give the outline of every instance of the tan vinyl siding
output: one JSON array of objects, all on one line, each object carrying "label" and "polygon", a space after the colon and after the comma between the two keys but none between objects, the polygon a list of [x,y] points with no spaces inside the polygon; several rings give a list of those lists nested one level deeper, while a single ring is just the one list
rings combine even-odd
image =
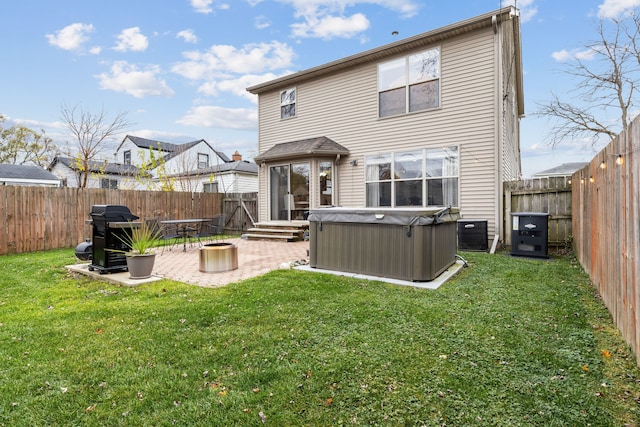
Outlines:
[{"label": "tan vinyl siding", "polygon": [[519,136],[519,126],[516,102],[515,73],[516,64],[513,49],[513,22],[508,21],[503,24],[502,41],[501,45],[503,60],[502,62],[503,86],[502,92],[503,100],[502,106],[505,110],[503,126],[504,143],[503,146],[503,176],[502,181],[519,180],[521,175]]},{"label": "tan vinyl siding", "polygon": [[[377,63],[364,64],[352,70],[297,84],[297,117],[280,121],[279,91],[261,94],[259,98],[260,119],[260,153],[276,144],[313,137],[325,136],[350,149],[350,157],[341,159],[335,170],[338,187],[337,203],[342,206],[361,207],[365,205],[364,156],[380,152],[403,151],[419,148],[434,148],[458,145],[460,158],[459,200],[462,216],[489,220],[490,235],[495,232],[496,200],[496,155],[496,111],[497,88],[495,36],[491,27],[439,43],[441,50],[441,108],[382,119],[378,119]],[[268,215],[268,191],[260,191],[260,218],[265,219]],[[260,171],[261,189],[268,189],[268,167],[261,167]],[[349,162],[357,158],[358,166],[352,166]]]}]

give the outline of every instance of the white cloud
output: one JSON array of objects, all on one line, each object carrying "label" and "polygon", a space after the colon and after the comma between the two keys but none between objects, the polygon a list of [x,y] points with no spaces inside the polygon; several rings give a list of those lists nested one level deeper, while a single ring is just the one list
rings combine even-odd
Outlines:
[{"label": "white cloud", "polygon": [[569,51],[563,48],[562,50],[554,52],[552,54],[553,59],[559,62],[564,62],[569,61],[574,59],[583,60],[592,60],[595,56],[595,51],[591,49],[586,50],[582,51],[577,50]]},{"label": "white cloud", "polygon": [[148,46],[148,41],[147,37],[142,34],[139,27],[133,27],[124,30],[117,36],[118,42],[114,49],[114,50],[123,52],[130,51],[144,51]]},{"label": "white cloud", "polygon": [[327,39],[331,39],[336,37],[341,38],[350,38],[359,33],[365,31],[369,28],[370,23],[366,17],[360,12],[349,17],[331,16],[325,16],[320,18],[312,17],[308,17],[304,23],[291,24],[293,36],[298,37],[309,37]]},{"label": "white cloud", "polygon": [[90,24],[75,23],[65,27],[54,34],[47,34],[46,37],[50,44],[65,50],[79,50],[89,39],[88,34],[94,32],[94,27]]},{"label": "white cloud", "polygon": [[183,125],[188,126],[242,130],[255,130],[258,120],[256,109],[226,108],[215,106],[198,106],[193,108],[179,120],[177,122]]},{"label": "white cloud", "polygon": [[345,38],[351,38],[369,28],[369,22],[365,15],[360,12],[349,16],[345,11],[349,7],[353,7],[362,4],[373,4],[398,13],[405,18],[413,17],[419,10],[419,3],[413,0],[277,0],[283,3],[291,5],[294,9],[294,16],[303,20],[290,26],[295,37],[314,37],[326,39],[331,39],[336,37]]},{"label": "white cloud", "polygon": [[191,4],[194,9],[199,13],[207,14],[212,12],[212,8],[210,7],[212,2],[212,0],[191,0]]},{"label": "white cloud", "polygon": [[97,76],[98,77],[101,89],[112,90],[116,92],[123,92],[138,98],[143,98],[147,96],[162,96],[169,97],[173,95],[174,91],[167,85],[165,81],[157,77],[160,72],[159,66],[150,66],[145,70],[140,70],[134,65],[129,64],[125,61],[118,61],[113,64],[109,73],[103,73]]},{"label": "white cloud", "polygon": [[216,96],[222,91],[231,93],[236,96],[242,97],[252,102],[257,103],[257,96],[246,91],[246,88],[260,83],[278,78],[291,73],[292,72],[288,71],[280,74],[268,73],[260,75],[250,74],[243,75],[234,79],[225,79],[214,81],[214,80],[206,82],[198,88],[198,92],[208,96]]},{"label": "white cloud", "polygon": [[271,26],[271,22],[265,16],[261,15],[255,18],[254,23],[255,28],[260,29],[265,29]]},{"label": "white cloud", "polygon": [[177,33],[177,38],[182,38],[185,42],[190,43],[197,43],[198,39],[194,32],[190,29],[186,29],[181,31]]},{"label": "white cloud", "polygon": [[520,20],[524,23],[529,21],[537,14],[538,10],[534,3],[537,0],[507,0],[502,3],[503,6],[516,6],[520,11]]},{"label": "white cloud", "polygon": [[604,3],[598,6],[599,10],[598,15],[601,18],[616,18],[628,12],[632,9],[636,7],[640,6],[640,0],[604,0]]},{"label": "white cloud", "polygon": [[559,62],[564,62],[572,59],[573,55],[568,51],[565,49],[560,50],[562,51],[557,51],[552,53],[552,58]]},{"label": "white cloud", "polygon": [[205,52],[196,51],[184,52],[183,55],[187,61],[176,64],[171,71],[192,80],[207,80],[231,74],[260,73],[266,70],[284,69],[291,65],[294,54],[292,48],[285,44],[276,41],[269,43],[248,44],[239,49],[229,45],[214,45]]},{"label": "white cloud", "polygon": [[[197,13],[208,14],[213,12],[213,8],[214,0],[190,0],[191,5]],[[218,9],[222,10],[226,10],[230,8],[230,5],[227,3],[218,3],[214,5]]]}]

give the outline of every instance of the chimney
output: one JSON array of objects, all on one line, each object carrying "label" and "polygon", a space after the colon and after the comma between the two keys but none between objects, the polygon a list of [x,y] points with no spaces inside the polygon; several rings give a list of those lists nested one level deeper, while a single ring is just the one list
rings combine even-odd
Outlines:
[{"label": "chimney", "polygon": [[235,161],[242,161],[242,155],[236,150],[234,154],[232,156],[232,160]]}]

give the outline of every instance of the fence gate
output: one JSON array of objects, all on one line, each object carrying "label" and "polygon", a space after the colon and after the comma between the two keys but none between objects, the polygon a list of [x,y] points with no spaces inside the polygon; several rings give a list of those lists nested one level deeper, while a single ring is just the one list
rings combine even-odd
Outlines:
[{"label": "fence gate", "polygon": [[225,216],[225,233],[236,234],[241,234],[252,227],[257,220],[258,210],[258,193],[226,193],[223,199],[223,212]]}]

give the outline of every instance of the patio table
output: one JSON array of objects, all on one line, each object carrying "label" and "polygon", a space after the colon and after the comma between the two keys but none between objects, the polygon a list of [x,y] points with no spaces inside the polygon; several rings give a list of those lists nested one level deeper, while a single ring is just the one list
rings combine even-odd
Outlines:
[{"label": "patio table", "polygon": [[198,224],[208,222],[211,220],[209,219],[197,219],[186,219],[164,220],[160,221],[160,224],[167,225],[177,225],[178,234],[182,235],[183,239],[183,252],[186,252],[186,243],[189,231],[195,231],[194,228],[189,227],[189,224]]}]

